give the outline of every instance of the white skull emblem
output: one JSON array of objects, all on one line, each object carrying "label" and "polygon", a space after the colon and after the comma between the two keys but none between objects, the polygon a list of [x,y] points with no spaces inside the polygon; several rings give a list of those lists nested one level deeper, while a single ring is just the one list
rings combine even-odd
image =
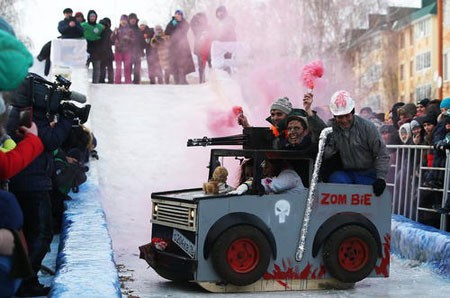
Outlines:
[{"label": "white skull emblem", "polygon": [[290,204],[288,201],[284,200],[280,200],[276,202],[275,207],[275,215],[279,217],[279,223],[285,223],[286,217],[289,216],[290,210]]}]

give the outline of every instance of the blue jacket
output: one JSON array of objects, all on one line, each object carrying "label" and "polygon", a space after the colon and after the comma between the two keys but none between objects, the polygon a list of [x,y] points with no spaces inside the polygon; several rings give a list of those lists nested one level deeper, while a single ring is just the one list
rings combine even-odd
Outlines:
[{"label": "blue jacket", "polygon": [[[52,189],[52,182],[51,177],[53,170],[53,151],[60,147],[64,140],[68,137],[72,124],[73,120],[62,116],[58,120],[54,128],[51,128],[48,120],[45,115],[45,111],[38,111],[34,110],[33,119],[38,128],[38,135],[44,146],[44,151],[27,167],[23,171],[11,178],[9,186],[12,191],[46,191]],[[19,116],[19,109],[15,107],[10,112],[7,125],[7,129],[14,141],[19,142],[21,139],[16,135],[15,131],[18,126]]]},{"label": "blue jacket", "polygon": [[[59,22],[58,26],[58,30],[61,34],[61,38],[66,38],[70,39],[83,38],[84,34],[84,30],[80,23],[73,18],[69,19],[65,19]],[[71,21],[75,21],[75,26],[70,28],[69,24]]]}]

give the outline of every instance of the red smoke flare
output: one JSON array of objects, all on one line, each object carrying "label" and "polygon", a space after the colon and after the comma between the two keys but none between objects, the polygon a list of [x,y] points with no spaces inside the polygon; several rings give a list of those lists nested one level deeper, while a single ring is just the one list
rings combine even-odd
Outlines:
[{"label": "red smoke flare", "polygon": [[323,64],[321,60],[318,60],[311,62],[304,66],[303,70],[302,75],[303,82],[306,87],[311,90],[314,89],[314,83],[316,79],[322,77],[324,72],[324,68]]},{"label": "red smoke flare", "polygon": [[233,112],[235,116],[239,116],[239,115],[243,114],[243,110],[241,106],[234,106],[232,109]]}]

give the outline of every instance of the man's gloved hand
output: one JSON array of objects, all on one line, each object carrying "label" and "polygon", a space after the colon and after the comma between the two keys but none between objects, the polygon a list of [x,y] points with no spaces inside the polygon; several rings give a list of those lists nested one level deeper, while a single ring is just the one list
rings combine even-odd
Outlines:
[{"label": "man's gloved hand", "polygon": [[433,148],[436,150],[445,150],[443,141],[441,140],[439,141],[434,144],[433,143]]},{"label": "man's gloved hand", "polygon": [[179,22],[175,19],[174,18],[171,22],[173,26],[176,26],[178,23]]},{"label": "man's gloved hand", "polygon": [[386,183],[385,180],[381,179],[376,179],[374,183],[372,184],[373,188],[373,191],[376,196],[380,196],[384,191],[386,187]]},{"label": "man's gloved hand", "polygon": [[247,184],[244,183],[240,185],[236,188],[237,189],[229,192],[227,193],[229,194],[234,194],[241,195],[247,191],[248,191],[249,188]]}]

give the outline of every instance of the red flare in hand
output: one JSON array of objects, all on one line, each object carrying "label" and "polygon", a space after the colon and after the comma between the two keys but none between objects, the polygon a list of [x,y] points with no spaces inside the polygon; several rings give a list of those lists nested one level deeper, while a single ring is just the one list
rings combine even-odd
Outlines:
[{"label": "red flare in hand", "polygon": [[241,106],[234,106],[232,109],[233,112],[235,116],[238,116],[243,114],[243,110]]},{"label": "red flare in hand", "polygon": [[322,77],[322,76],[324,72],[324,68],[323,64],[321,60],[318,60],[311,62],[304,66],[302,76],[303,81],[306,87],[311,90],[314,89],[314,83],[316,79]]}]

